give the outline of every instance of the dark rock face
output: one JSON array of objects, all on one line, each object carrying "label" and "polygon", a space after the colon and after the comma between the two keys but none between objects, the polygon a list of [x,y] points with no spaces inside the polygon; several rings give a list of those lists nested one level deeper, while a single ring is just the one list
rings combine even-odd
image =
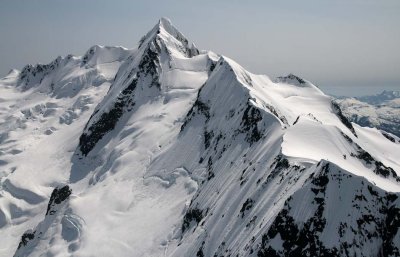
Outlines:
[{"label": "dark rock face", "polygon": [[390,176],[394,177],[396,180],[396,181],[400,182],[400,177],[398,177],[394,170],[390,167],[385,166],[382,162],[378,161],[375,160],[375,167],[374,172],[377,174],[382,176],[386,178]]},{"label": "dark rock face", "polygon": [[265,104],[265,107],[274,115],[284,124],[288,125],[288,123],[286,117],[278,114],[278,111],[271,105]]},{"label": "dark rock face", "polygon": [[371,163],[375,160],[374,159],[369,153],[365,151],[360,147],[358,151],[358,154],[356,156],[357,158],[362,160],[366,163],[369,164],[373,164]]},{"label": "dark rock face", "polygon": [[207,167],[207,180],[210,180],[215,177],[215,175],[213,171],[213,162],[211,156],[210,156],[208,160]]},{"label": "dark rock face", "polygon": [[271,181],[276,177],[279,175],[284,175],[280,172],[285,169],[289,169],[290,168],[290,164],[288,160],[281,155],[278,155],[274,160],[270,168],[273,168],[271,172],[268,176],[266,181],[265,184],[270,182]]},{"label": "dark rock face", "polygon": [[241,124],[240,132],[245,133],[246,135],[246,140],[251,144],[252,144],[258,141],[262,138],[262,133],[258,128],[257,123],[262,120],[261,112],[257,109],[254,107],[250,105],[248,105],[243,114]]},{"label": "dark rock face", "polygon": [[72,191],[69,187],[70,186],[66,185],[60,188],[55,188],[52,193],[49,201],[48,206],[46,213],[46,215],[52,215],[56,212],[55,211],[51,209],[56,205],[58,205],[62,203],[64,201],[71,195]]},{"label": "dark rock face", "polygon": [[[21,247],[22,248],[26,246],[30,248],[35,246],[40,238],[46,231],[50,225],[52,220],[54,220],[55,214],[58,212],[56,207],[64,202],[68,199],[72,192],[72,191],[68,185],[63,186],[55,188],[52,193],[50,197],[44,221],[39,224],[34,230],[29,230],[25,232],[22,236],[16,252],[15,256],[20,256],[21,252],[19,252]],[[30,254],[24,253],[23,257]],[[21,249],[22,251],[25,249]]]},{"label": "dark rock face", "polygon": [[341,131],[340,134],[341,132],[341,134],[344,138],[349,144],[353,144],[353,140],[347,135]]},{"label": "dark rock face", "polygon": [[56,59],[48,64],[26,65],[22,70],[19,76],[19,84],[22,85],[24,90],[30,88],[31,86],[31,82],[39,83],[40,84],[46,76],[59,67],[61,60],[61,56]]},{"label": "dark rock face", "polygon": [[21,239],[20,244],[19,242],[18,249],[20,249],[22,247],[27,245],[29,241],[33,240],[35,236],[34,232],[26,232],[22,235]]},{"label": "dark rock face", "polygon": [[243,204],[240,210],[241,215],[242,219],[245,215],[245,213],[248,209],[249,211],[253,206],[254,202],[255,201],[249,198],[243,203]]},{"label": "dark rock face", "polygon": [[399,246],[394,244],[394,238],[396,234],[397,234],[400,227],[400,208],[398,208],[394,206],[390,206],[386,211],[387,215],[383,225],[384,226],[383,233],[383,242],[381,252],[382,250],[382,256],[386,257],[387,256],[400,256],[400,251]]},{"label": "dark rock face", "polygon": [[[201,91],[200,89],[196,100],[194,104],[189,111],[185,118],[184,122],[181,127],[181,132],[184,130],[187,125],[192,119],[192,118],[198,114],[202,115],[206,118],[206,122],[209,120],[210,116],[210,107],[205,103],[201,101],[199,97]],[[210,132],[204,131],[206,132],[204,133],[212,133]]]},{"label": "dark rock face", "polygon": [[194,208],[193,209],[189,209],[185,214],[183,221],[182,228],[182,233],[183,233],[189,228],[191,223],[194,222],[197,224],[203,219],[203,213],[200,209]]},{"label": "dark rock face", "polygon": [[354,128],[349,120],[344,116],[340,107],[336,102],[332,101],[331,103],[333,111],[334,111],[336,115],[341,121],[353,134],[353,135],[357,137],[357,135],[354,129]]},{"label": "dark rock face", "polygon": [[131,108],[135,105],[132,95],[136,87],[137,83],[137,79],[133,79],[129,86],[124,89],[120,94],[115,102],[113,107],[110,111],[102,113],[98,121],[94,123],[88,128],[88,132],[82,134],[79,140],[79,148],[83,155],[86,156],[104,136],[106,134],[110,131],[113,130],[126,109]]},{"label": "dark rock face", "polygon": [[[333,195],[327,196],[328,186],[340,188],[343,182],[352,179],[352,175],[339,172],[332,173],[330,163],[321,167],[321,172],[310,177],[310,190],[312,194],[312,208],[314,212],[305,220],[298,220],[291,215],[292,205],[296,203],[293,197],[289,197],[286,201],[283,209],[278,214],[266,233],[262,237],[257,256],[261,257],[270,256],[372,256],[368,249],[369,242],[379,242],[381,246],[378,256],[398,256],[400,246],[395,237],[398,233],[400,218],[400,209],[395,205],[398,195],[374,190],[372,186],[363,182],[354,188],[356,193],[353,199],[343,196],[338,196],[334,201],[340,201],[344,205],[351,200],[351,208],[346,211],[346,217],[353,215],[352,219],[346,219],[340,222],[335,233],[332,223],[328,230],[326,217],[329,210],[328,203]],[[326,245],[322,240],[324,233],[339,239],[334,245]],[[280,238],[281,247],[276,245],[276,238]]]},{"label": "dark rock face", "polygon": [[381,134],[390,141],[394,143],[396,143],[396,139],[389,134],[383,131],[381,131]]},{"label": "dark rock face", "polygon": [[275,169],[279,171],[281,171],[283,169],[288,169],[290,166],[290,164],[288,160],[281,155],[278,155],[275,159],[273,165],[275,165]]},{"label": "dark rock face", "polygon": [[283,77],[279,77],[277,78],[277,82],[281,82],[291,84],[295,83],[301,85],[305,84],[306,82],[306,81],[299,77],[293,74],[289,74],[289,75]]},{"label": "dark rock face", "polygon": [[209,148],[210,146],[211,141],[214,136],[214,132],[212,131],[209,132],[205,130],[204,135],[204,141],[205,149]]},{"label": "dark rock face", "polygon": [[385,178],[392,177],[397,181],[400,182],[400,178],[392,168],[390,167],[385,166],[382,162],[378,161],[366,151],[358,145],[359,144],[354,143],[352,139],[342,132],[341,133],[344,138],[345,138],[348,143],[354,146],[357,152],[358,153],[351,153],[350,155],[357,158],[361,160],[367,165],[374,165],[375,167],[373,170],[375,174],[385,177]]},{"label": "dark rock face", "polygon": [[[159,76],[161,72],[160,55],[161,51],[164,46],[162,42],[160,42],[157,35],[146,47],[137,69],[132,70],[128,76],[126,82],[134,75],[134,77],[118,96],[110,110],[101,114],[97,121],[91,124],[90,127],[85,126],[85,131],[81,136],[79,142],[79,148],[82,154],[86,156],[106,134],[114,129],[125,112],[131,111],[135,104],[134,98],[135,96],[134,92],[140,82],[145,81],[145,78],[150,78],[150,84],[142,85],[150,88],[154,86],[160,89]],[[89,124],[96,114],[96,111],[90,119],[88,123]]]},{"label": "dark rock face", "polygon": [[210,116],[210,108],[203,102],[199,99],[197,99],[191,110],[189,112],[188,116],[191,116],[195,114],[192,112],[198,112],[196,113],[201,114],[205,116],[207,121],[209,120]]},{"label": "dark rock face", "polygon": [[210,61],[210,65],[209,72],[210,73],[214,70],[216,66],[216,62],[212,61]]},{"label": "dark rock face", "polygon": [[139,68],[138,77],[144,77],[149,75],[153,78],[149,86],[157,86],[157,88],[160,88],[159,78],[160,66],[159,54],[161,51],[161,47],[159,43],[157,42],[153,42],[158,52],[152,50],[150,46],[147,49],[144,54],[138,67]]},{"label": "dark rock face", "polygon": [[87,64],[90,58],[94,55],[95,51],[95,47],[91,47],[85,54],[82,59],[82,63],[83,65]]},{"label": "dark rock face", "polygon": [[[338,249],[327,249],[319,239],[319,234],[324,230],[326,223],[326,219],[322,216],[325,208],[324,199],[327,184],[329,183],[329,178],[324,173],[329,171],[329,164],[326,164],[322,169],[323,173],[320,176],[315,177],[312,179],[313,191],[316,196],[314,199],[316,206],[317,204],[316,210],[313,216],[305,222],[302,228],[296,224],[294,218],[290,216],[289,212],[291,208],[289,204],[286,205],[287,208],[283,209],[278,215],[267,233],[263,235],[262,239],[261,248],[258,253],[259,257],[270,256],[339,256],[337,250]],[[268,245],[271,239],[275,238],[278,233],[283,241],[284,252],[278,254],[278,252]],[[291,198],[286,201],[290,202]]]},{"label": "dark rock face", "polygon": [[299,122],[300,116],[298,116],[295,121],[294,121],[292,125],[293,125],[297,124],[298,120]]},{"label": "dark rock face", "polygon": [[203,241],[201,246],[198,250],[196,254],[196,257],[204,257],[203,249],[204,247],[205,241]]}]

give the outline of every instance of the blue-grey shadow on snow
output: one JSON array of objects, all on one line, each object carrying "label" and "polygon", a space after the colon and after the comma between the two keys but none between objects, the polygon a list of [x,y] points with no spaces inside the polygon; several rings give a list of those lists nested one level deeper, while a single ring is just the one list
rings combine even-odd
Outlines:
[{"label": "blue-grey shadow on snow", "polygon": [[81,180],[87,176],[90,172],[90,170],[82,159],[86,157],[84,157],[77,153],[77,151],[75,151],[75,152],[71,159],[72,164],[71,168],[70,177],[69,179],[70,183],[75,183]]}]

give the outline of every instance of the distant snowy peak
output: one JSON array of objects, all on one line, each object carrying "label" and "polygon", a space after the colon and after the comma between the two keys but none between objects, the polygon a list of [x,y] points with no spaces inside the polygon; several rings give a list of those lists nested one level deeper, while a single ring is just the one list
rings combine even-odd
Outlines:
[{"label": "distant snowy peak", "polygon": [[323,95],[325,94],[316,86],[309,81],[302,78],[291,73],[289,75],[285,76],[281,76],[276,78],[273,82],[277,83],[278,84],[285,84],[294,86],[302,88],[311,88],[316,92]]},{"label": "distant snowy peak", "polygon": [[306,81],[299,77],[295,75],[290,73],[289,75],[285,76],[283,76],[277,77],[276,82],[278,83],[280,82],[290,84],[302,85],[306,84]]},{"label": "distant snowy peak", "polygon": [[400,91],[392,91],[384,90],[382,93],[374,95],[368,96],[356,97],[356,99],[357,99],[364,102],[375,105],[383,104],[388,101],[398,98],[400,98]]},{"label": "distant snowy peak", "polygon": [[400,91],[393,91],[389,90],[385,90],[379,95],[384,95],[388,97],[389,98],[399,98],[400,96]]},{"label": "distant snowy peak", "polygon": [[374,127],[391,133],[400,137],[400,91],[384,91],[381,93],[376,95],[353,98],[347,98],[343,97],[336,100],[340,105],[345,116],[353,122],[365,127]]},{"label": "distant snowy peak", "polygon": [[20,71],[16,69],[11,69],[4,78],[13,78],[19,75],[20,73]]},{"label": "distant snowy peak", "polygon": [[3,85],[15,85],[15,81],[17,81],[20,74],[20,71],[16,69],[11,69],[4,78],[0,78],[0,83]]},{"label": "distant snowy peak", "polygon": [[310,84],[310,83],[303,79],[293,74],[290,74],[286,76],[281,76],[276,78],[275,82],[278,83],[284,83],[299,86],[306,86]]},{"label": "distant snowy peak", "polygon": [[31,90],[36,90],[42,93],[46,93],[58,97],[76,95],[82,88],[90,86],[98,86],[113,79],[121,63],[132,54],[132,51],[122,47],[106,47],[97,45],[92,47],[86,52],[84,56],[77,56],[69,55],[62,57],[61,55],[51,62],[47,64],[26,65],[19,73],[14,72],[14,76],[17,88],[23,91]]},{"label": "distant snowy peak", "polygon": [[21,71],[19,77],[19,86],[24,90],[28,89],[32,87],[41,83],[45,76],[54,71],[61,65],[64,65],[71,60],[72,60],[73,56],[69,54],[67,57],[63,57],[59,56],[51,62],[47,64],[39,64],[33,65],[29,64],[24,67]]}]

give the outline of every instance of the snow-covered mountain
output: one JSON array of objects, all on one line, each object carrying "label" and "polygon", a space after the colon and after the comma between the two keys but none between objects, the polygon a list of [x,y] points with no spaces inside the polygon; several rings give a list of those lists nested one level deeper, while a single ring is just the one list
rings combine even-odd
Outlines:
[{"label": "snow-covered mountain", "polygon": [[400,98],[400,91],[394,91],[384,90],[382,93],[374,95],[365,96],[357,97],[358,100],[371,104],[376,105],[380,105],[385,104],[390,101],[393,100]]},{"label": "snow-covered mountain", "polygon": [[[376,95],[353,98],[348,98],[342,97],[337,100],[343,111],[343,114],[351,121],[365,127],[375,127],[400,137],[400,91],[385,91]],[[382,132],[386,135],[390,138],[389,134]]]},{"label": "snow-covered mountain", "polygon": [[400,252],[400,176],[400,142],[396,135],[394,143],[375,129],[362,127],[348,121],[338,104],[311,83],[292,74],[272,80],[268,76],[252,74],[231,59],[208,51],[198,50],[167,19],[163,18],[140,40],[138,48],[130,50],[118,47],[93,47],[82,57],[60,57],[48,65],[26,66],[21,72],[13,71],[0,81],[0,155],[0,256],[17,256],[398,256]]}]

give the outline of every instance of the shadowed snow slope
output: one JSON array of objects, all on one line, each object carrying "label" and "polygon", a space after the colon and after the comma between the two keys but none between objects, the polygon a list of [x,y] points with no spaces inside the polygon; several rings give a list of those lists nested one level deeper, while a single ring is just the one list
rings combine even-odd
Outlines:
[{"label": "shadowed snow slope", "polygon": [[140,40],[138,49],[94,46],[82,57],[60,57],[48,65],[26,66],[21,72],[13,71],[0,81],[0,235],[0,256],[169,256],[398,256],[400,245],[400,203],[398,199],[400,188],[400,142],[392,141],[375,129],[363,128],[347,121],[338,105],[311,83],[292,74],[272,80],[266,76],[252,74],[232,60],[209,51],[200,51],[165,18]]}]

